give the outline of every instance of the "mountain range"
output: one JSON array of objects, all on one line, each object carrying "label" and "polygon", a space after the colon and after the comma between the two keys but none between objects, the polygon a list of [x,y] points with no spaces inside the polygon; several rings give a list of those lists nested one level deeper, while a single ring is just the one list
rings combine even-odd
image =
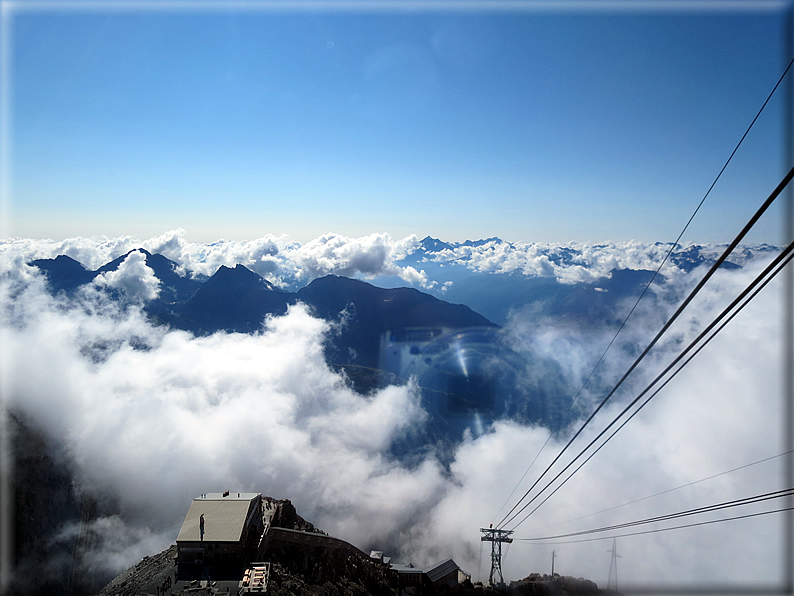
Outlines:
[{"label": "mountain range", "polygon": [[[530,352],[515,353],[503,342],[513,313],[523,312],[528,317],[550,317],[543,329],[568,326],[574,336],[586,326],[615,327],[621,320],[625,304],[640,295],[653,271],[619,265],[573,282],[550,275],[529,275],[516,268],[489,268],[473,262],[481,253],[508,244],[498,239],[449,244],[427,237],[419,248],[395,262],[421,269],[435,285],[427,291],[389,285],[405,285],[405,280],[376,276],[366,282],[330,274],[300,286],[277,286],[248,267],[228,261],[208,275],[195,274],[186,264],[138,248],[90,270],[66,255],[29,262],[45,273],[50,293],[70,299],[88,290],[121,302],[130,298],[119,281],[125,275],[133,276],[132,262],[145,263],[144,286],[159,286],[156,296],[149,294],[140,304],[153,323],[202,335],[216,333],[259,333],[268,316],[278,316],[300,301],[315,315],[333,323],[324,343],[327,362],[346,376],[366,404],[373,388],[414,377],[421,392],[423,417],[412,422],[407,439],[399,437],[384,448],[384,460],[393,457],[406,465],[422,461],[416,454],[429,448],[443,467],[445,446],[460,439],[465,429],[487,428],[489,420],[502,418],[539,424],[555,431],[565,426],[571,388],[557,362],[544,361]],[[62,529],[117,515],[113,504],[94,500],[95,494],[76,492],[78,468],[70,459],[65,445],[48,438],[28,411],[12,412],[9,425],[16,471],[14,502],[20,576],[34,578],[44,588],[38,593],[97,593],[89,577],[73,571],[80,549],[92,547],[90,534],[64,535]],[[712,262],[714,249],[690,247],[672,256],[673,265],[685,273]],[[662,300],[653,291],[684,288],[692,278],[665,270],[644,300]],[[542,255],[551,263],[574,266],[585,258],[580,249],[556,247]],[[735,269],[773,246],[739,250],[726,269]],[[558,350],[562,360],[570,346],[562,343]],[[581,334],[583,344],[595,335]],[[419,428],[423,435],[409,435]],[[130,347],[147,351],[144,345]]]},{"label": "mountain range", "polygon": [[[428,279],[439,282],[427,291],[448,301],[464,303],[496,324],[504,325],[511,314],[527,307],[532,307],[536,316],[547,316],[584,326],[619,323],[625,313],[619,310],[622,300],[638,296],[654,274],[649,265],[621,264],[606,267],[594,267],[592,253],[609,247],[596,245],[585,248],[574,246],[534,246],[530,257],[522,247],[495,237],[481,240],[452,243],[426,236],[414,251],[394,263],[400,266],[411,266],[424,272]],[[690,245],[686,247],[676,245],[669,258],[670,266],[688,273],[698,267],[712,265],[724,247],[720,246]],[[738,250],[720,267],[726,270],[735,270],[759,255],[777,251],[776,247],[763,244]],[[596,274],[586,281],[560,281],[558,270],[526,271],[528,263],[545,262],[561,270],[579,268]],[[374,282],[384,286],[403,285],[404,281],[397,277],[382,277]],[[670,248],[669,244],[655,243],[661,254]],[[654,281],[659,284],[665,284],[666,276],[660,273]]]},{"label": "mountain range", "polygon": [[[217,332],[254,333],[262,330],[268,317],[284,315],[292,304],[306,304],[312,314],[332,323],[324,345],[326,363],[343,372],[352,387],[363,394],[392,383],[403,383],[411,377],[418,379],[424,407],[430,415],[428,433],[420,442],[440,436],[457,437],[474,423],[483,426],[500,417],[539,422],[555,430],[565,426],[569,388],[556,363],[530,352],[518,357],[499,330],[518,312],[525,317],[551,320],[574,329],[618,329],[630,305],[643,292],[655,273],[651,270],[614,267],[603,274],[582,276],[586,281],[561,280],[559,267],[582,268],[589,257],[576,247],[560,246],[536,249],[549,274],[528,275],[515,265],[483,265],[515,247],[497,238],[451,244],[428,236],[395,264],[420,268],[430,280],[446,280],[443,287],[434,282],[426,293],[406,286],[402,279],[379,275],[367,281],[334,275],[320,277],[301,287],[279,287],[243,265],[219,266],[211,276],[189,273],[178,263],[138,247],[91,271],[65,254],[29,263],[45,273],[51,293],[75,294],[96,280],[112,299],[125,300],[124,292],[110,282],[129,258],[144,262],[155,277],[147,282],[159,288],[142,302],[152,322],[204,336]],[[719,249],[693,245],[672,254],[672,265],[685,272],[713,262]],[[724,269],[736,269],[759,253],[774,249],[765,245],[735,253],[737,263],[725,262]],[[656,275],[654,283],[661,287],[668,282],[664,275]],[[652,304],[657,298],[652,290],[643,300]],[[663,253],[669,246],[658,245]]]},{"label": "mountain range", "polygon": [[[211,334],[218,331],[248,333],[261,330],[266,317],[284,315],[289,306],[300,302],[308,306],[314,315],[329,321],[344,320],[327,352],[328,361],[333,364],[378,367],[379,342],[385,333],[418,327],[437,327],[447,329],[497,326],[465,305],[447,302],[412,288],[381,288],[362,281],[333,275],[316,279],[296,292],[283,291],[239,263],[233,268],[222,266],[209,278],[181,276],[177,273],[178,265],[161,255],[138,249],[160,283],[158,297],[145,303],[145,309],[156,321],[199,335]],[[46,274],[50,291],[72,293],[104,273],[116,271],[134,250],[90,272],[78,262],[65,255],[30,262]]]}]

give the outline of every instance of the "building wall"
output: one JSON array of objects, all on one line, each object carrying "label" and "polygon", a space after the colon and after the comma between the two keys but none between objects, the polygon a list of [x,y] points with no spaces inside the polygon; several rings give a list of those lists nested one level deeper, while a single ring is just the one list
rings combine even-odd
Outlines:
[{"label": "building wall", "polygon": [[194,564],[198,560],[201,564],[222,563],[227,561],[238,560],[242,557],[244,549],[242,544],[238,542],[180,542],[178,545],[178,553],[177,558],[178,562],[183,563]]}]

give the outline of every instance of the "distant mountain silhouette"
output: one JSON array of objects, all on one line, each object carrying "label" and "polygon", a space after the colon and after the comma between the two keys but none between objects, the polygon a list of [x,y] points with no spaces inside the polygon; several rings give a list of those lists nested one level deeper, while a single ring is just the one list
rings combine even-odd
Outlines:
[{"label": "distant mountain silhouette", "polygon": [[[254,272],[239,264],[232,268],[222,266],[207,280],[178,275],[176,263],[159,254],[152,254],[143,249],[135,249],[145,255],[146,263],[161,282],[160,295],[146,305],[147,312],[159,322],[200,335],[210,334],[217,331],[251,333],[261,329],[266,317],[284,315],[289,306],[299,301],[307,304],[315,315],[329,321],[344,320],[335,330],[334,336],[327,346],[327,358],[335,364],[377,367],[380,336],[388,331],[398,331],[407,327],[434,327],[452,329],[471,327],[496,327],[492,322],[463,305],[449,303],[412,288],[382,289],[362,281],[330,275],[313,281],[295,293],[280,290]],[[46,274],[51,292],[72,291],[103,273],[116,271],[133,250],[90,272],[78,262],[65,255],[31,262]]]},{"label": "distant mountain silhouette", "polygon": [[453,250],[453,245],[432,237],[428,235],[420,241],[421,249],[428,252],[438,252],[445,249]]},{"label": "distant mountain silhouette", "polygon": [[[123,261],[133,252],[138,251],[144,254],[146,265],[150,267],[161,283],[159,295],[157,301],[167,306],[186,301],[196,292],[203,282],[201,278],[195,279],[188,276],[182,276],[177,273],[178,264],[159,254],[152,254],[144,249],[140,248],[124,254],[94,271],[88,270],[77,261],[65,255],[60,255],[53,259],[42,259],[34,260],[30,264],[37,267],[45,273],[50,289],[54,294],[61,291],[72,292],[80,286],[90,282],[98,275],[117,270]],[[150,305],[150,311],[157,312],[170,309]]]},{"label": "distant mountain silhouette", "polygon": [[316,280],[297,292],[298,299],[312,307],[316,315],[327,320],[337,319],[343,311],[347,311],[347,323],[339,331],[339,335],[329,356],[334,362],[357,364],[373,367],[378,365],[378,349],[381,335],[388,331],[396,331],[412,327],[439,327],[453,329],[472,327],[498,327],[465,305],[447,303],[430,295],[411,288],[382,289],[362,281],[330,275]]},{"label": "distant mountain silhouette", "polygon": [[[707,257],[702,254],[700,246],[694,245],[682,250],[677,251],[671,255],[670,260],[683,271],[690,272],[699,266],[704,265],[711,266],[716,262],[716,258]],[[721,264],[721,268],[733,270],[742,268],[738,265],[726,260]],[[752,258],[752,254],[749,254],[750,258]]]},{"label": "distant mountain silhouette", "polygon": [[280,291],[255,273],[240,264],[233,269],[222,266],[168,322],[173,326],[204,334],[220,331],[249,333],[261,329],[267,315],[283,315],[291,304],[301,302],[309,306],[314,315],[329,321],[342,320],[327,348],[327,359],[336,364],[357,364],[370,367],[377,367],[379,343],[382,333],[413,327],[440,327],[452,329],[477,326],[496,327],[492,323],[466,306],[447,303],[432,296],[410,288],[382,289],[362,281],[331,275],[315,280],[296,293]]},{"label": "distant mountain silhouette", "polygon": [[193,296],[202,284],[203,280],[177,274],[178,264],[159,254],[153,254],[141,248],[130,251],[96,270],[95,275],[116,270],[127,257],[133,252],[138,251],[144,254],[146,265],[151,268],[161,283],[158,300],[166,304],[172,304],[186,301]]},{"label": "distant mountain silhouette", "polygon": [[[224,332],[252,333],[262,330],[268,316],[283,316],[291,305],[303,302],[314,315],[332,323],[323,345],[326,363],[343,373],[352,387],[364,395],[377,388],[415,378],[421,391],[422,405],[430,416],[423,429],[392,448],[394,454],[407,453],[443,438],[457,438],[476,422],[482,429],[498,417],[541,423],[555,431],[566,426],[571,389],[557,366],[541,354],[518,352],[495,323],[509,322],[511,311],[535,319],[548,317],[556,323],[584,331],[595,327],[619,325],[626,313],[626,305],[638,297],[653,274],[650,270],[615,269],[592,282],[563,283],[554,276],[531,276],[518,271],[507,273],[486,273],[467,266],[464,248],[502,242],[498,238],[449,244],[427,236],[410,258],[436,285],[429,284],[437,295],[397,285],[406,282],[395,278],[392,288],[379,287],[363,281],[331,275],[315,280],[295,292],[281,290],[244,266],[220,266],[211,277],[181,276],[179,266],[162,255],[139,249],[161,284],[160,295],[143,306],[154,322],[200,335]],[[119,269],[129,252],[91,272],[66,255],[32,262],[46,274],[51,292],[72,291],[101,274]],[[679,269],[689,270],[714,262],[715,248],[687,247],[674,256]],[[545,256],[556,265],[581,266],[582,252],[574,247],[559,247]],[[736,258],[743,263],[759,251],[755,249]],[[447,250],[464,253],[460,259],[448,260]],[[643,298],[648,303],[658,299],[653,290]],[[654,284],[667,284],[664,275],[658,275]],[[108,290],[111,300],[118,296]]]},{"label": "distant mountain silhouette", "polygon": [[81,285],[88,283],[95,277],[96,273],[88,270],[79,262],[65,255],[60,255],[53,259],[38,259],[31,262],[30,265],[37,267],[44,272],[47,278],[49,287],[53,293],[57,293],[61,291],[71,292]]},{"label": "distant mountain silhouette", "polygon": [[503,243],[504,241],[499,238],[494,236],[489,238],[476,240],[466,240],[459,245],[463,246],[478,247],[492,242],[497,243]]},{"label": "distant mountain silhouette", "polygon": [[294,294],[281,291],[255,273],[240,264],[233,268],[222,266],[197,290],[195,294],[184,306],[178,314],[183,321],[171,319],[171,323],[184,329],[195,330],[205,333],[210,333],[221,330],[232,332],[250,333],[260,329],[264,320],[267,315],[284,315],[289,305],[297,302]]},{"label": "distant mountain silhouette", "polygon": [[[568,321],[589,326],[601,324],[617,317],[615,310],[625,298],[638,297],[653,272],[639,269],[615,269],[595,282],[562,283],[552,271],[529,274],[516,264],[499,260],[515,248],[513,244],[495,237],[474,241],[446,242],[427,235],[413,251],[395,262],[402,266],[411,266],[424,272],[429,283],[427,292],[452,302],[465,304],[495,323],[505,325],[511,312],[530,306],[538,316],[562,317]],[[687,273],[699,267],[712,265],[723,247],[701,245],[677,246],[665,267],[674,266]],[[590,257],[577,246],[560,246],[536,245],[533,252],[537,258],[545,257],[555,267],[595,267]],[[727,261],[722,264],[722,269],[738,269],[757,254],[780,250],[771,245],[756,245],[735,253],[732,258],[735,262]],[[495,271],[487,271],[494,265],[483,260],[485,253],[477,250],[489,244],[493,245],[494,254],[500,264]],[[404,286],[404,281],[396,276],[381,276],[373,282],[382,287]],[[659,284],[665,283],[665,268],[655,281]],[[658,247],[667,248],[670,244],[656,243]],[[645,299],[653,299],[649,293]]]},{"label": "distant mountain silhouette", "polygon": [[[529,277],[519,273],[507,274],[481,273],[470,275],[457,281],[447,292],[447,297],[451,300],[465,303],[491,320],[501,323],[507,321],[511,311],[532,308],[537,316],[548,316],[583,326],[619,323],[625,312],[619,309],[625,299],[638,297],[654,273],[647,270],[613,269],[608,276],[591,283],[562,284],[552,277]],[[656,283],[664,283],[664,276],[657,276]],[[654,300],[656,295],[648,294],[645,300]]]}]

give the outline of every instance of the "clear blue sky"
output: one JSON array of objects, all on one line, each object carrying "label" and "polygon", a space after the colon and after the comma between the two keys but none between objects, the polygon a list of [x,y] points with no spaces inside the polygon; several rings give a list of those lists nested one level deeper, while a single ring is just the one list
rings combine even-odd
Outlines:
[{"label": "clear blue sky", "polygon": [[[177,227],[185,228],[189,240],[242,239],[285,233],[302,242],[329,231],[355,236],[384,231],[398,237],[413,233],[457,241],[496,235],[514,241],[673,240],[785,68],[784,3],[729,3],[707,13],[690,3],[669,3],[660,10],[646,11],[640,1],[612,11],[602,3],[569,10],[565,3],[519,4],[516,10],[442,8],[410,12],[371,2],[356,10],[276,10],[212,7],[200,11],[159,4],[160,10],[142,10],[123,2],[78,10],[22,1],[5,6],[8,131],[4,236],[64,238],[77,235],[152,236]],[[727,242],[782,177],[782,92],[770,105],[687,237],[696,241]],[[769,221],[755,238],[778,242],[779,222]]]}]

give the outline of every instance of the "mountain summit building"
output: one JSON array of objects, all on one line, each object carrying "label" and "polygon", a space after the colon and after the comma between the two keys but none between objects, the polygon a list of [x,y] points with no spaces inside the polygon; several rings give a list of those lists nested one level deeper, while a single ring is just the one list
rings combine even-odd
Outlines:
[{"label": "mountain summit building", "polygon": [[207,493],[193,499],[177,538],[177,561],[181,564],[194,564],[198,565],[231,563],[243,559],[246,550],[257,547],[263,530],[262,507],[262,495],[257,493],[231,493],[227,491],[223,493]]}]

